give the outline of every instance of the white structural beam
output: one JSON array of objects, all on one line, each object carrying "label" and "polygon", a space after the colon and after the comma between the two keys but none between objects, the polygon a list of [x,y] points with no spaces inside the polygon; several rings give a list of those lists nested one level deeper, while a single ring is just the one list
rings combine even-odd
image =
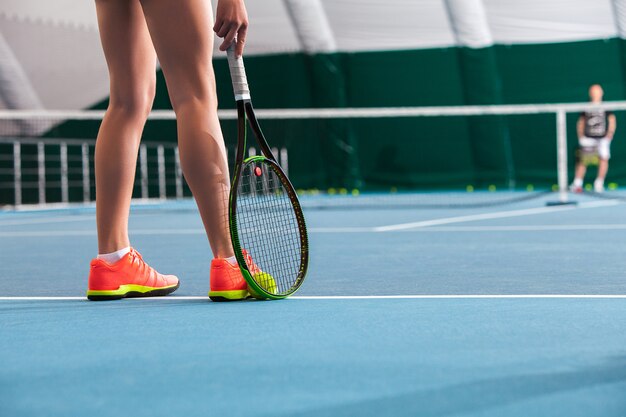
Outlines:
[{"label": "white structural beam", "polygon": [[337,52],[337,43],[327,17],[321,0],[284,0],[284,3],[300,42],[303,51],[310,54],[317,53]]},{"label": "white structural beam", "polygon": [[27,75],[8,44],[0,32],[0,96],[5,105],[10,109],[40,109],[43,107],[37,94],[31,84]]},{"label": "white structural beam", "polygon": [[[44,108],[27,75],[8,44],[0,32],[0,100],[6,108],[19,110],[24,109],[37,110]],[[17,129],[17,133],[27,135],[39,133],[37,123],[31,120],[23,120],[15,122],[14,128]]]},{"label": "white structural beam", "polygon": [[457,45],[472,48],[483,48],[493,45],[493,39],[487,19],[487,15],[483,0],[445,0],[451,26],[455,35]]},{"label": "white structural beam", "polygon": [[614,14],[615,23],[618,34],[622,39],[626,39],[626,0],[612,0],[612,3]]}]

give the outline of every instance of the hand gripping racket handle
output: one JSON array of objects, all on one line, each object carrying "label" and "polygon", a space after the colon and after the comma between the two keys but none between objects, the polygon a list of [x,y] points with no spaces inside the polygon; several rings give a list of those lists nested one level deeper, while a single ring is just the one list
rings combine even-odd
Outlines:
[{"label": "hand gripping racket handle", "polygon": [[250,99],[250,94],[242,56],[238,58],[235,55],[235,48],[236,44],[235,40],[227,50],[227,57],[236,101],[245,100]]}]

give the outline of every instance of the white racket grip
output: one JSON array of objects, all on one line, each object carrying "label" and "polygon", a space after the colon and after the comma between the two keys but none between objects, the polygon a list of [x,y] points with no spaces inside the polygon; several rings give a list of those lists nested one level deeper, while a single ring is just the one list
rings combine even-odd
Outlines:
[{"label": "white racket grip", "polygon": [[250,94],[244,65],[242,57],[237,58],[235,55],[235,42],[227,49],[227,55],[230,72],[236,101],[250,99]]}]

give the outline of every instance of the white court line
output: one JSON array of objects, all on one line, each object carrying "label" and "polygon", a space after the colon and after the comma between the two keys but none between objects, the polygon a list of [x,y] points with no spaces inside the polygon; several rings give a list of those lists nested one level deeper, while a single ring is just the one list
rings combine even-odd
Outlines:
[{"label": "white court line", "polygon": [[[57,237],[80,236],[96,236],[98,231],[94,230],[64,230],[42,231],[10,231],[4,232],[0,231],[0,237]],[[200,228],[194,229],[157,229],[135,230],[131,230],[130,234],[134,236],[141,235],[203,235],[205,234],[204,230]]]},{"label": "white court line", "polygon": [[[450,295],[368,295],[346,296],[292,296],[287,299],[304,300],[362,300],[385,299],[626,299],[626,294],[454,294]],[[87,301],[86,297],[21,297],[18,296],[14,297],[0,297],[0,301]],[[205,296],[169,296],[167,297],[157,297],[135,298],[132,300],[143,301],[166,301],[189,300],[210,300]]]},{"label": "white court line", "polygon": [[[490,226],[473,226],[427,227],[399,230],[393,232],[410,233],[454,233],[467,232],[471,233],[484,232],[506,232],[561,231],[595,231],[626,230],[626,224],[583,224],[581,225],[534,225]],[[65,237],[96,236],[96,230],[65,230],[63,231],[18,231],[0,232],[0,237],[14,238],[25,237]],[[201,228],[196,229],[153,229],[131,230],[130,235],[135,236],[199,235],[206,234]],[[312,228],[308,229],[309,234],[342,233],[375,233],[374,227],[366,228],[357,227],[353,228]]]},{"label": "white court line", "polygon": [[56,223],[76,222],[85,221],[95,221],[95,214],[89,214],[88,216],[82,215],[67,216],[39,218],[33,218],[29,219],[17,220],[0,221],[0,226],[9,226],[24,225]]},{"label": "white court line", "polygon": [[557,212],[599,207],[613,206],[621,203],[614,201],[599,201],[595,202],[582,203],[575,206],[557,206],[515,210],[503,211],[445,218],[406,223],[375,227],[373,231],[382,232],[397,231],[402,230],[427,227],[448,224],[485,220],[516,217]]},{"label": "white court line", "polygon": [[[438,233],[461,232],[496,232],[549,231],[570,231],[593,230],[626,230],[626,224],[566,224],[564,225],[529,225],[495,226],[464,226],[420,227],[409,229],[394,230],[390,232],[417,233]],[[375,227],[363,228],[356,227],[354,228],[313,228],[309,229],[309,233],[368,233],[377,232]]]},{"label": "white court line", "polygon": [[490,226],[479,226],[435,227],[421,229],[409,230],[407,231],[426,232],[482,232],[515,231],[570,231],[593,230],[622,230],[626,229],[626,224],[583,224],[579,225],[534,225]]},{"label": "white court line", "polygon": [[[413,229],[429,228],[433,226],[503,218],[507,218],[574,210],[579,209],[613,206],[621,204],[618,201],[598,201],[582,203],[575,206],[560,206],[493,212],[428,220],[383,226],[373,227],[351,227],[309,228],[310,233],[360,233],[406,231]],[[36,237],[59,236],[88,236],[95,235],[95,230],[91,231],[50,231],[0,232],[0,237]],[[16,221],[0,222],[0,226],[6,226],[83,221],[95,220],[94,215],[81,217],[71,216],[52,218],[28,219]],[[201,228],[195,229],[153,229],[133,231],[132,234],[139,235],[184,235],[205,234]]]},{"label": "white court line", "polygon": [[94,230],[85,230],[83,231],[77,230],[73,231],[18,231],[0,232],[0,237],[11,237],[15,238],[20,237],[55,237],[88,236],[96,236],[97,232]]}]

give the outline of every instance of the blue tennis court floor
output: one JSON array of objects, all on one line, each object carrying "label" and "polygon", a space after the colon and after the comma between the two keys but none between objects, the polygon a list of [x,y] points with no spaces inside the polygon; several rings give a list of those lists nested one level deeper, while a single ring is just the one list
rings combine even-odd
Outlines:
[{"label": "blue tennis court floor", "polygon": [[284,301],[213,303],[206,298],[211,253],[192,202],[134,205],[130,228],[133,244],[155,268],[181,277],[181,288],[171,297],[95,303],[84,299],[89,260],[96,254],[95,219],[92,207],[0,213],[0,416],[166,416],[382,416],[626,416],[626,222],[621,202],[580,197],[578,206],[544,207],[542,199],[493,208],[418,210],[307,211],[312,255],[309,277],[297,296]]}]

